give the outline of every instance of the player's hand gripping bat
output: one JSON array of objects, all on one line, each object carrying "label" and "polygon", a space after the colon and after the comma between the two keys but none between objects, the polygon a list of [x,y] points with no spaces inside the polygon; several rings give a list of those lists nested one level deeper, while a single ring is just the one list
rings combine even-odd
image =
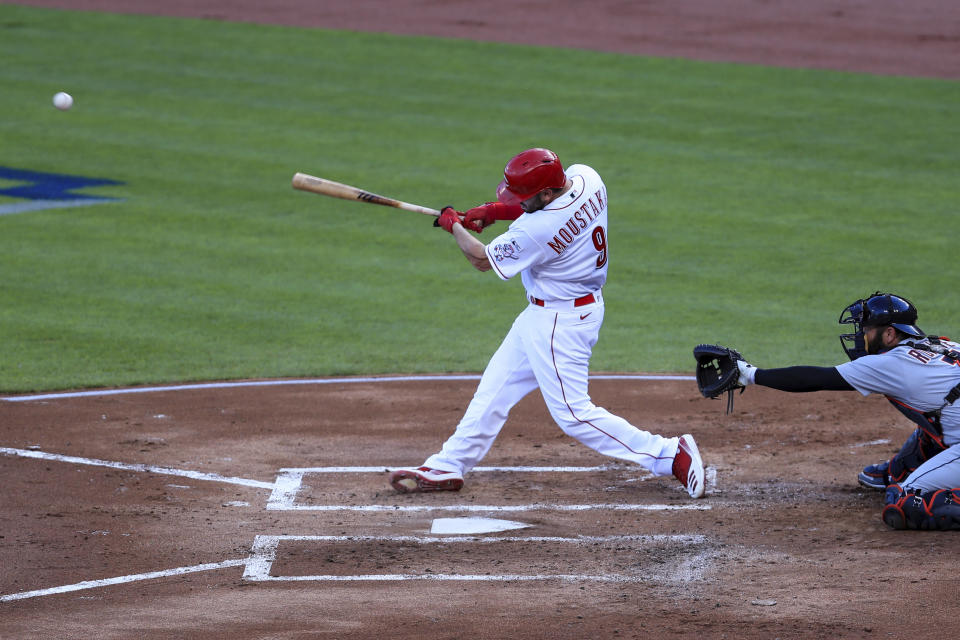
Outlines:
[{"label": "player's hand gripping bat", "polygon": [[327,196],[349,200],[353,200],[392,207],[433,216],[440,216],[440,211],[430,208],[405,202],[368,192],[359,188],[298,172],[293,176],[292,183],[293,188]]}]

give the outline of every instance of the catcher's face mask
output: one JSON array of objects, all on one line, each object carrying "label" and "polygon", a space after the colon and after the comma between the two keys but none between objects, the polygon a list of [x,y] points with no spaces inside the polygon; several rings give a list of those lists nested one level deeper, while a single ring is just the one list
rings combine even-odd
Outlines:
[{"label": "catcher's face mask", "polygon": [[853,324],[854,333],[840,335],[842,347],[851,361],[868,354],[869,350],[864,337],[864,327],[883,326],[892,326],[900,332],[920,339],[926,335],[916,325],[917,311],[913,304],[904,298],[891,294],[877,292],[868,298],[858,300],[844,309],[839,320],[839,324]]},{"label": "catcher's face mask", "polygon": [[854,333],[840,334],[841,345],[849,359],[852,361],[867,354],[862,323],[864,299],[860,299],[847,307],[842,311],[839,321],[840,325],[852,324]]}]

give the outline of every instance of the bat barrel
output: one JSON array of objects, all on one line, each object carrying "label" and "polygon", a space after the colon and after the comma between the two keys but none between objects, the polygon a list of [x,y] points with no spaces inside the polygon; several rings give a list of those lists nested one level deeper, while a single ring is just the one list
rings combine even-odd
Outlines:
[{"label": "bat barrel", "polygon": [[347,200],[353,200],[397,208],[429,215],[438,216],[440,212],[434,209],[412,204],[366,191],[357,187],[340,183],[303,173],[296,172],[292,180],[292,186],[296,189]]}]

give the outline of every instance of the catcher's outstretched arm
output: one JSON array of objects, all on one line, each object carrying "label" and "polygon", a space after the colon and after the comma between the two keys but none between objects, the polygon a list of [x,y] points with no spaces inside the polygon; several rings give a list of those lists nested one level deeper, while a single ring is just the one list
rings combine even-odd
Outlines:
[{"label": "catcher's outstretched arm", "polygon": [[808,392],[826,390],[854,390],[852,386],[844,379],[835,367],[797,366],[783,368],[765,369],[757,369],[754,378],[754,383],[786,392]]}]

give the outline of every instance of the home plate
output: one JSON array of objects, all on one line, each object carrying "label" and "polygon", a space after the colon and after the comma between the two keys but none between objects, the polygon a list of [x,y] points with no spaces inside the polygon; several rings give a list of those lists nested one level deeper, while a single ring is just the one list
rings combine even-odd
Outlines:
[{"label": "home plate", "polygon": [[463,518],[442,518],[434,519],[431,530],[432,534],[470,534],[491,533],[524,528],[532,526],[525,523],[500,519],[495,519],[479,517],[465,517]]}]

